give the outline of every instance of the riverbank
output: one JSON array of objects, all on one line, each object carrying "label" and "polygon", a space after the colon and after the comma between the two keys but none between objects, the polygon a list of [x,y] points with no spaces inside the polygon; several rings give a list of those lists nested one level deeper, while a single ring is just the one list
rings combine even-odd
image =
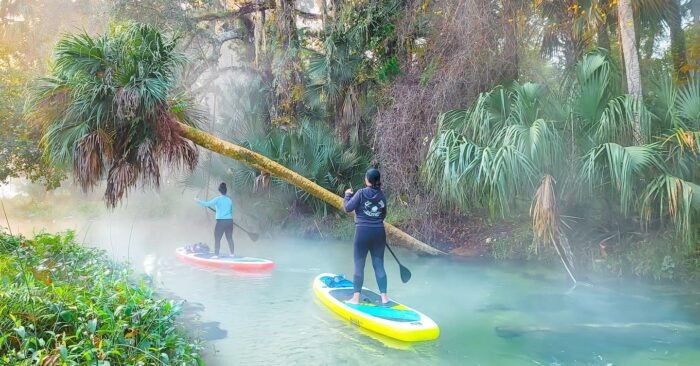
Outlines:
[{"label": "riverbank", "polygon": [[0,360],[3,364],[22,365],[56,365],[65,363],[107,365],[143,365],[150,364],[203,365],[200,343],[189,338],[178,323],[181,304],[156,295],[146,279],[135,275],[126,264],[111,261],[103,251],[77,244],[73,232],[62,234],[40,234],[31,239],[0,233],[0,304]]},{"label": "riverbank", "polygon": [[[180,227],[182,222],[197,219],[197,235],[190,240],[209,240],[208,228],[214,218],[208,211],[193,204],[188,197],[207,196],[207,192],[169,186],[155,192],[133,192],[131,200],[115,210],[107,210],[98,193],[82,194],[68,187],[47,193],[32,185],[20,186],[17,191],[28,193],[4,200],[13,230],[27,235],[44,230],[55,232],[80,227],[79,237],[94,231],[109,232],[107,246],[114,239],[129,240],[129,233],[116,233],[117,221],[129,229],[138,221],[157,221],[166,226]],[[627,278],[649,281],[669,281],[692,282],[700,281],[700,253],[688,253],[685,246],[670,233],[647,234],[634,232],[621,233],[613,237],[591,225],[578,225],[579,231],[568,234],[575,261],[576,274],[582,277]],[[490,219],[485,212],[475,212],[469,215],[441,214],[432,218],[430,233],[420,230],[419,214],[393,203],[388,221],[420,239],[457,258],[531,262],[560,267],[559,259],[552,247],[533,245],[530,217],[525,209],[506,218]],[[325,216],[285,209],[280,203],[263,196],[250,197],[236,197],[236,221],[243,226],[264,236],[294,236],[306,239],[351,241],[354,233],[354,223],[340,212],[329,210]],[[106,216],[110,219],[101,221],[95,218]]]},{"label": "riverbank", "polygon": [[[569,243],[574,256],[575,274],[582,278],[595,277],[611,279],[622,278],[657,281],[700,282],[700,252],[688,252],[685,245],[670,232],[652,233],[624,233],[613,237],[591,231],[570,233]],[[391,223],[457,258],[477,258],[498,261],[534,262],[555,266],[562,266],[554,247],[534,243],[530,218],[525,213],[497,220],[490,219],[484,214],[443,216],[434,218],[431,237],[412,232],[409,228],[418,226],[415,216],[405,212],[400,212],[389,219]],[[296,234],[308,239],[321,239],[352,240],[354,227],[352,221],[341,215],[332,215],[324,218],[296,217],[295,224],[287,226],[297,227]]]}]

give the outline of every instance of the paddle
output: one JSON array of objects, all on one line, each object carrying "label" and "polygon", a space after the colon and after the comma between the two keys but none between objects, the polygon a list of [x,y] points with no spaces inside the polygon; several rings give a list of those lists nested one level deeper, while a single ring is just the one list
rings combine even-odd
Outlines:
[{"label": "paddle", "polygon": [[386,246],[387,247],[399,266],[401,279],[403,283],[407,283],[410,279],[411,277],[411,273],[406,267],[402,265],[395,254],[391,248],[387,243]]},{"label": "paddle", "polygon": [[[257,241],[257,240],[259,236],[257,233],[250,232],[244,228],[234,222],[232,224],[239,228],[243,231],[248,234],[248,235],[252,241]],[[208,208],[214,212],[216,212],[213,208],[209,207],[206,208]]]}]

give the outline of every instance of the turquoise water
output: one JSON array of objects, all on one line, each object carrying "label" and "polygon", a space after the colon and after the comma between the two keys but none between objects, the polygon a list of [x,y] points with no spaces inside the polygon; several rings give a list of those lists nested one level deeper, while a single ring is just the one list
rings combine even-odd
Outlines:
[{"label": "turquoise water", "polygon": [[[125,207],[112,212],[102,212],[92,217],[32,218],[18,215],[10,218],[18,230],[29,234],[39,229],[58,230],[69,227],[76,229],[80,240],[103,248],[117,260],[128,259],[138,271],[148,274],[162,294],[186,301],[183,320],[191,333],[206,340],[204,354],[208,365],[358,365],[696,365],[700,364],[700,292],[697,288],[622,282],[571,287],[561,269],[421,256],[398,248],[397,254],[414,275],[408,284],[401,283],[397,264],[387,253],[386,260],[390,297],[430,316],[441,327],[441,337],[435,341],[408,345],[366,332],[340,319],[316,300],[311,288],[313,278],[324,271],[352,275],[352,250],[350,242],[318,241],[264,237],[253,243],[241,231],[234,231],[236,254],[273,259],[277,265],[272,272],[260,275],[208,269],[183,263],[175,257],[175,248],[199,241],[211,243],[212,220],[201,210],[181,210],[168,219],[152,219],[145,211]],[[372,269],[368,263],[365,285],[376,290]],[[225,242],[221,251],[228,253]]]}]

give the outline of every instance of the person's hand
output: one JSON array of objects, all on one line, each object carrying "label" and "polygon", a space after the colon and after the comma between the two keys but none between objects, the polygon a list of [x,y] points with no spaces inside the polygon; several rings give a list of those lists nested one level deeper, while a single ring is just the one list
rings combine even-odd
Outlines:
[{"label": "person's hand", "polygon": [[347,188],[349,189],[345,190],[345,194],[352,194],[353,192],[352,188]]}]

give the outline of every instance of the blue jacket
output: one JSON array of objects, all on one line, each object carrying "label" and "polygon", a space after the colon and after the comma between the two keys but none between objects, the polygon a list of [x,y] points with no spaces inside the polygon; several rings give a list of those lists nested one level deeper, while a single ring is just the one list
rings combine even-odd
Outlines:
[{"label": "blue jacket", "polygon": [[346,212],[350,212],[355,211],[355,220],[356,226],[371,227],[384,227],[384,221],[387,211],[386,199],[383,193],[380,189],[375,189],[372,187],[365,187],[352,194],[348,192],[345,196],[343,205]]},{"label": "blue jacket", "polygon": [[204,201],[197,198],[197,203],[203,206],[208,207],[214,207],[216,212],[216,220],[233,219],[233,205],[232,201],[227,195],[221,195],[216,197],[209,201]]}]

